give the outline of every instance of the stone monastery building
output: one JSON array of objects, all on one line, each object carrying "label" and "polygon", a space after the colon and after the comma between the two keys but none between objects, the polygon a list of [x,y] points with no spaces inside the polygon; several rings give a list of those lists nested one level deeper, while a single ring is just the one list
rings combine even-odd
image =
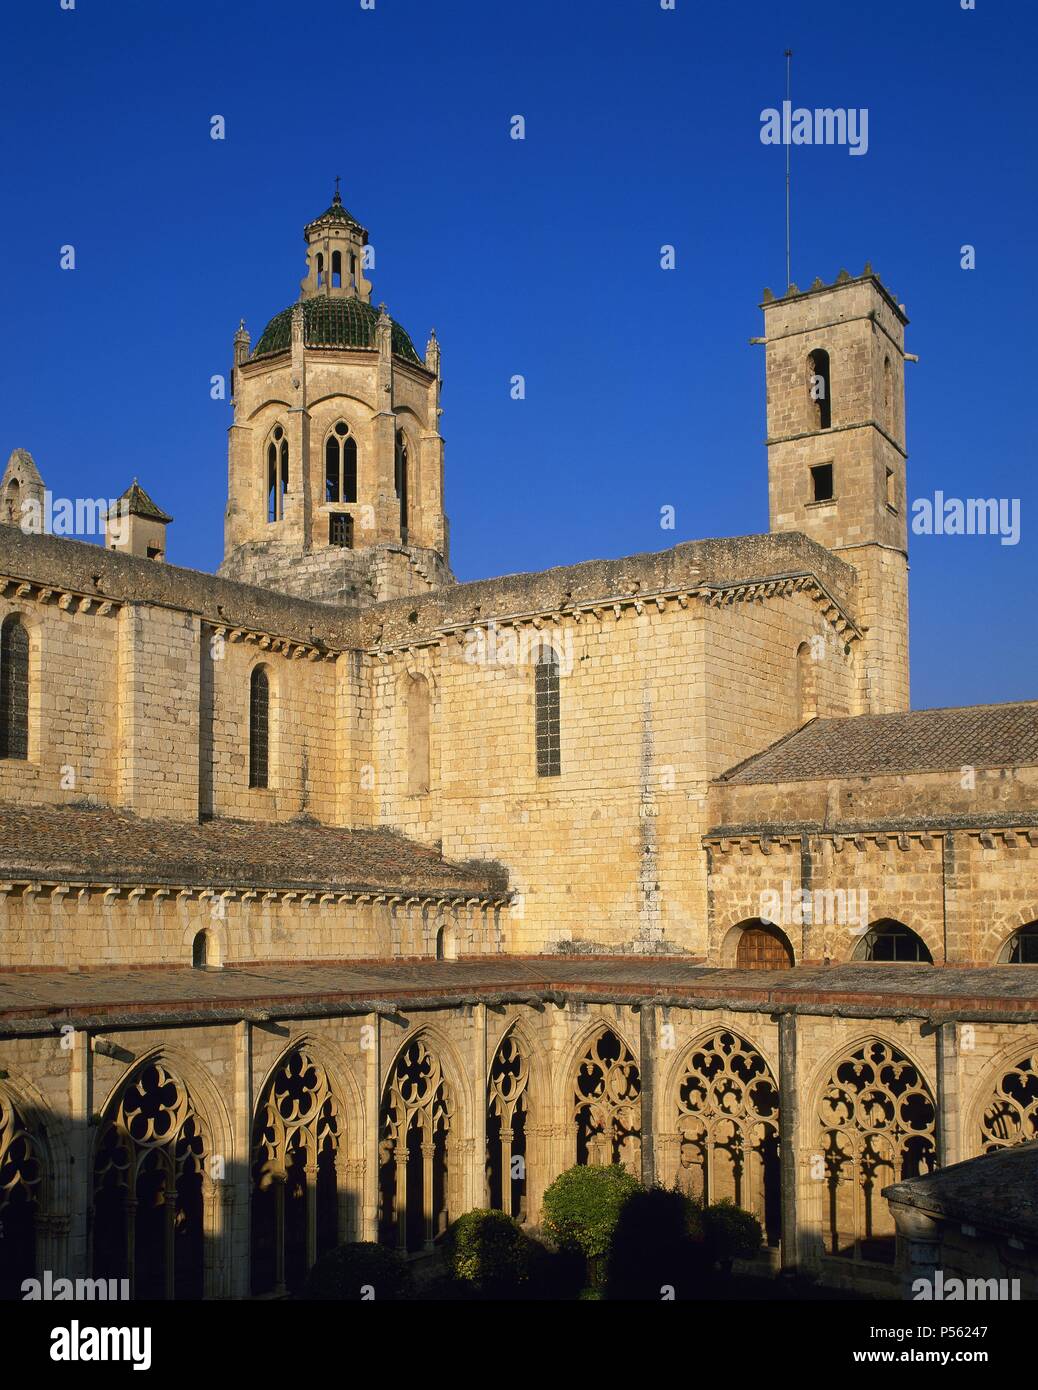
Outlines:
[{"label": "stone monastery building", "polygon": [[[419,1252],[466,1209],[494,1204],[537,1226],[545,1187],[570,1164],[622,1161],[645,1179],[740,1203],[763,1221],[769,1264],[861,1290],[897,1291],[910,1259],[882,1190],[1038,1135],[1038,703],[909,712],[904,380],[906,312],[871,270],[763,299],[770,532],[681,544],[662,552],[459,584],[450,573],[440,418],[440,347],[431,336],[424,353],[372,297],[363,267],[367,233],[336,199],[306,230],[308,272],[299,297],[252,342],[243,325],[235,335],[225,557],[217,577],[164,564],[167,517],[136,481],[109,520],[104,548],[31,531],[23,519],[45,486],[29,454],[15,449],[0,487],[0,1286],[14,1298],[27,1275],[129,1277],[136,1297],[242,1297],[298,1290],[316,1256],[344,1239],[377,1239]],[[1033,1237],[977,1231],[993,1274],[1034,1267]],[[914,1207],[900,1228],[917,1264],[943,1240],[941,1218]]]}]

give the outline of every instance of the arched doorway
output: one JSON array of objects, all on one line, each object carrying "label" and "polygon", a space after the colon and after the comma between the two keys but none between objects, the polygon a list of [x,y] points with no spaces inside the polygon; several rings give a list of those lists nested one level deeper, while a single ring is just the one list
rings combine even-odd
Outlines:
[{"label": "arched doorway", "polygon": [[769,923],[757,919],[743,924],[736,944],[735,963],[736,968],[750,970],[768,970],[793,968],[794,962],[793,950],[787,938],[779,928]]}]

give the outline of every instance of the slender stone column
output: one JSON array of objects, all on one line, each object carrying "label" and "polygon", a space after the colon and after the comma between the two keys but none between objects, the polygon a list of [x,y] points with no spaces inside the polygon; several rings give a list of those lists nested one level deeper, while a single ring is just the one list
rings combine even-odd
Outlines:
[{"label": "slender stone column", "polygon": [[961,1148],[958,1059],[960,1035],[958,1023],[947,1022],[939,1026],[936,1038],[937,1062],[936,1077],[938,1110],[937,1145],[939,1167],[946,1167],[961,1160]]},{"label": "slender stone column", "polygon": [[[382,1039],[380,1015],[370,1012],[365,1017],[362,1027],[362,1054],[366,1059],[364,1086],[363,1144],[365,1156],[363,1200],[358,1239],[371,1242],[378,1241],[378,1224],[380,1168],[381,1045]],[[400,1166],[396,1163],[397,1177],[399,1181]]]},{"label": "slender stone column", "polygon": [[[473,1061],[471,1134],[473,1139],[471,1163],[468,1178],[468,1199],[465,1209],[480,1208],[485,1209],[489,1204],[489,1196],[486,1167],[487,1139],[487,1076],[489,1063],[487,1053],[487,1012],[485,1004],[477,1003],[473,1008],[472,1057]],[[510,1213],[509,1204],[502,1200],[502,1206]],[[508,1179],[503,1177],[503,1192]],[[452,1219],[461,1213],[451,1213]]]},{"label": "slender stone column", "polygon": [[231,1202],[225,1206],[226,1221],[222,1239],[229,1246],[230,1288],[226,1290],[232,1298],[242,1299],[249,1295],[251,1280],[251,1241],[250,1218],[251,1188],[251,1135],[254,1104],[252,1066],[252,1026],[245,1020],[234,1026],[233,1044],[234,1058],[234,1087],[233,1134],[235,1160],[219,1185],[229,1187]]},{"label": "slender stone column", "polygon": [[639,1016],[640,1045],[641,1115],[641,1174],[643,1185],[650,1188],[654,1183],[656,1173],[655,1156],[655,1088],[656,1066],[656,1007],[647,1001],[642,1003]]},{"label": "slender stone column", "polygon": [[799,1124],[797,1066],[798,1022],[796,1013],[781,1014],[779,1025],[780,1158],[781,1172],[781,1267],[784,1272],[793,1273],[798,1263],[798,1164],[797,1137]]},{"label": "slender stone column", "polygon": [[90,1125],[93,1073],[91,1039],[87,1032],[78,1032],[73,1035],[73,1045],[69,1053],[69,1103],[71,1128],[70,1147],[72,1162],[67,1200],[70,1225],[67,1247],[67,1264],[59,1270],[72,1278],[89,1276],[89,1235],[88,1222],[93,1203],[93,1177],[91,1161],[92,1140],[97,1132]]}]

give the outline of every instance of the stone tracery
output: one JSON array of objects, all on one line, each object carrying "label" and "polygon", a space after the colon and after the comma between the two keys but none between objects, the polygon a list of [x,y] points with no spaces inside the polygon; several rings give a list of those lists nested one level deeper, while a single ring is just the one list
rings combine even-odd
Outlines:
[{"label": "stone tracery", "polygon": [[423,1036],[413,1037],[398,1055],[385,1092],[380,1123],[380,1230],[382,1238],[410,1250],[431,1246],[436,1236],[446,1228],[451,1212],[451,1132],[454,1109],[453,1095],[439,1060]]},{"label": "stone tracery", "polygon": [[525,1216],[526,1180],[526,1131],[529,1097],[529,1061],[514,1031],[504,1039],[497,1051],[489,1078],[488,1103],[487,1167],[490,1204],[517,1218]]},{"label": "stone tracery", "polygon": [[819,1179],[824,1179],[827,1205],[823,1223],[828,1254],[890,1262],[895,1256],[894,1222],[880,1192],[889,1184],[925,1174],[936,1167],[936,1110],[931,1091],[915,1065],[891,1044],[874,1038],[844,1055],[833,1067],[818,1106],[821,1152],[816,1158]]},{"label": "stone tracery", "polygon": [[764,1226],[770,1243],[778,1244],[780,1220],[779,1165],[779,1091],[772,1072],[758,1050],[730,1029],[718,1029],[689,1050],[678,1086],[676,1114],[678,1145],[677,1180],[682,1187],[708,1204],[726,1198],[754,1213]]},{"label": "stone tracery", "polygon": [[207,1147],[196,1111],[186,1087],[160,1058],[149,1062],[125,1082],[102,1124],[94,1161],[94,1267],[97,1277],[128,1278],[136,1298],[202,1297],[204,1277],[203,1244],[206,1202],[212,1200],[212,1185],[204,1166]]},{"label": "stone tracery", "polygon": [[1038,1047],[1022,1056],[1014,1065],[1000,1067],[998,1079],[981,1118],[981,1152],[987,1152],[1038,1139]]},{"label": "stone tracery", "polygon": [[43,1204],[45,1165],[40,1143],[12,1099],[0,1088],[0,1234],[3,1240],[3,1259],[0,1263],[0,1298],[18,1298],[21,1280],[36,1273],[36,1246],[38,1222]]},{"label": "stone tracery", "polygon": [[337,1243],[339,1232],[338,1205],[338,1173],[343,1130],[338,1104],[326,1072],[307,1047],[299,1046],[285,1057],[271,1080],[258,1108],[253,1131],[252,1174],[253,1292],[299,1290],[314,1260]]},{"label": "stone tracery", "polygon": [[641,1142],[641,1085],[639,1068],[630,1050],[614,1031],[607,1028],[598,1033],[589,1046],[579,1066],[574,1089],[574,1117],[576,1129],[577,1163],[603,1165],[622,1163],[636,1175],[640,1174]]}]

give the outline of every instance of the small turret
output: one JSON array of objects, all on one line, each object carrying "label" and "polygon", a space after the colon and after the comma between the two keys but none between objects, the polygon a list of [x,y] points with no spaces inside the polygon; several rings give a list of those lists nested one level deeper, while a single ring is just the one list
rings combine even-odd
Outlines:
[{"label": "small turret", "polygon": [[120,496],[105,518],[105,548],[160,561],[165,560],[166,546],[166,527],[174,519],[160,509],[134,478],[132,485]]}]

